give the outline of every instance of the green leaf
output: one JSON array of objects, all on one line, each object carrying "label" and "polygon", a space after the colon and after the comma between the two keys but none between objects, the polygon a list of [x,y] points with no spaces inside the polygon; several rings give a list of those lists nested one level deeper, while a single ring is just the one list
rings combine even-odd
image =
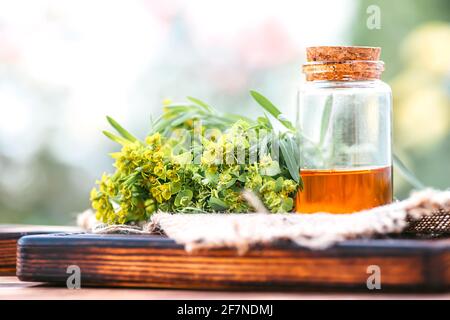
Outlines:
[{"label": "green leaf", "polygon": [[209,204],[211,208],[215,211],[225,211],[228,207],[228,205],[223,201],[215,197],[210,197]]},{"label": "green leaf", "polygon": [[288,141],[293,152],[294,159],[296,160],[297,166],[299,169],[300,167],[300,145],[299,140],[297,135],[289,137],[288,137],[287,141]]},{"label": "green leaf", "polygon": [[203,111],[204,110],[200,107],[189,105],[182,105],[179,104],[175,105],[170,105],[164,106],[165,110],[165,115],[166,117],[176,113],[186,112],[194,110],[198,111],[201,110]]},{"label": "green leaf", "polygon": [[425,186],[404,164],[399,158],[398,156],[394,154],[393,157],[393,162],[395,167],[406,181],[412,185],[415,188],[419,190],[425,188]]},{"label": "green leaf", "polygon": [[187,206],[190,202],[193,197],[193,193],[190,189],[187,189],[180,191],[177,195],[174,201],[175,206]]},{"label": "green leaf", "polygon": [[270,165],[266,166],[260,168],[260,173],[261,175],[270,176],[275,176],[281,173],[280,167],[278,161],[272,161]]},{"label": "green leaf", "polygon": [[119,123],[109,116],[106,116],[107,120],[114,129],[124,138],[129,141],[134,142],[138,140],[136,137],[135,137],[120,125],[118,124]]},{"label": "green leaf", "polygon": [[275,105],[268,99],[261,94],[255,91],[251,90],[250,93],[257,103],[261,106],[274,117],[289,130],[295,130],[295,129],[291,122],[287,120],[287,119]]},{"label": "green leaf", "polygon": [[230,188],[235,185],[237,180],[239,179],[236,178],[231,179],[226,185],[225,185],[221,188],[219,189],[221,190]]},{"label": "green leaf", "polygon": [[110,139],[115,142],[120,144],[124,146],[130,143],[130,141],[123,138],[115,135],[107,131],[103,131],[103,134]]},{"label": "green leaf", "polygon": [[272,123],[269,118],[267,114],[264,112],[264,116],[267,120],[269,127],[269,128],[273,130],[273,126]]},{"label": "green leaf", "polygon": [[294,181],[299,182],[300,180],[300,174],[299,169],[300,171],[299,160],[295,159],[294,155],[296,151],[292,148],[292,144],[284,139],[280,139],[280,146],[281,152],[283,156],[284,161],[291,176]]},{"label": "green leaf", "polygon": [[247,173],[244,173],[240,175],[237,179],[239,181],[243,183],[245,183],[248,175]]},{"label": "green leaf", "polygon": [[320,136],[320,140],[319,145],[323,147],[324,140],[329,127],[332,108],[333,102],[333,95],[329,95],[326,99],[323,112],[322,114],[321,125]]},{"label": "green leaf", "polygon": [[199,99],[192,97],[188,96],[187,99],[196,104],[202,107],[207,111],[211,113],[214,113],[215,111],[213,108],[206,103],[202,101]]},{"label": "green leaf", "polygon": [[166,119],[162,117],[159,117],[154,123],[152,128],[151,129],[150,135],[155,133],[157,132],[161,132],[172,123],[172,119]]},{"label": "green leaf", "polygon": [[171,159],[173,163],[180,165],[184,165],[191,164],[192,162],[192,153],[188,151],[178,154],[174,155],[173,154]]},{"label": "green leaf", "polygon": [[206,170],[204,174],[205,176],[205,178],[201,181],[205,184],[203,185],[215,185],[218,183],[219,179],[219,173],[215,172],[211,172],[208,170]]},{"label": "green leaf", "polygon": [[269,118],[265,112],[264,113],[264,117],[258,117],[257,120],[258,124],[259,124],[266,128],[270,130],[273,130],[273,126]]},{"label": "green leaf", "polygon": [[283,200],[282,205],[281,207],[284,212],[290,212],[293,208],[294,203],[292,198],[287,198]]},{"label": "green leaf", "polygon": [[258,117],[257,120],[258,124],[263,126],[264,127],[270,128],[270,123],[267,119],[266,117]]},{"label": "green leaf", "polygon": [[249,123],[250,124],[254,123],[254,120],[249,118],[245,116],[229,113],[224,113],[222,117],[222,118],[226,118],[229,121],[234,122],[239,120],[243,120]]},{"label": "green leaf", "polygon": [[171,182],[170,188],[171,190],[172,195],[177,194],[178,194],[178,193],[181,189],[183,187],[182,182],[178,181],[179,182]]},{"label": "green leaf", "polygon": [[185,123],[185,122],[194,118],[196,114],[192,112],[188,113],[182,114],[176,118],[171,119],[171,122],[170,127],[174,128],[180,126]]},{"label": "green leaf", "polygon": [[278,192],[280,192],[282,189],[283,185],[283,181],[284,181],[283,177],[278,177],[276,181],[275,190],[273,191]]}]

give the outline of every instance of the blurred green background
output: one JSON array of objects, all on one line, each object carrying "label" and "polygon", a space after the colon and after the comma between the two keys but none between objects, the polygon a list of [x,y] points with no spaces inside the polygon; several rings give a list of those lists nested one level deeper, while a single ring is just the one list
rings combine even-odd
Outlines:
[{"label": "blurred green background", "polygon": [[[246,1],[168,0],[113,1],[100,0],[85,2],[67,0],[55,1],[0,0],[0,223],[72,224],[77,213],[89,207],[89,191],[102,172],[112,170],[112,161],[107,155],[117,147],[100,134],[106,126],[105,115],[111,115],[137,135],[144,135],[148,130],[150,115],[157,116],[161,111],[161,101],[165,98],[180,100],[189,95],[206,100],[219,109],[251,115],[258,115],[258,109],[248,95],[248,89],[257,89],[273,100],[290,116],[295,116],[296,89],[301,79],[300,67],[304,60],[305,47],[309,45],[357,45],[380,46],[386,67],[383,79],[391,84],[394,94],[394,143],[396,152],[426,185],[443,189],[450,186],[450,1],[446,0],[351,0],[281,1],[263,2],[252,0]],[[369,17],[367,8],[372,5],[379,6],[381,15],[380,29],[369,29],[366,22]],[[411,187],[396,174],[395,191],[397,198],[407,197]]]}]

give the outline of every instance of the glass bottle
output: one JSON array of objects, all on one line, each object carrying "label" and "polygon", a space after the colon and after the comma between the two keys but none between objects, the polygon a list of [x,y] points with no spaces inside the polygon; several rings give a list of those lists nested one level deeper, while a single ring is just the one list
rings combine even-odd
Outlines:
[{"label": "glass bottle", "polygon": [[308,47],[307,52],[307,63],[302,67],[307,79],[298,91],[297,121],[301,139],[301,174],[305,187],[298,193],[296,201],[296,211],[303,213],[325,212],[336,213],[350,213],[386,204],[392,202],[392,162],[391,143],[392,121],[392,96],[390,87],[380,79],[384,66],[383,62],[379,60],[381,49],[370,47]]}]

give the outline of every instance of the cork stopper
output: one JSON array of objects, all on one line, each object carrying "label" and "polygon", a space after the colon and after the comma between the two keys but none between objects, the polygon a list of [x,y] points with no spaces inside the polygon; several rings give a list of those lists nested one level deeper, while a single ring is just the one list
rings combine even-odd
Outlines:
[{"label": "cork stopper", "polygon": [[309,47],[306,49],[307,55],[307,61],[310,62],[314,61],[329,62],[360,61],[378,61],[380,58],[381,48],[377,47],[368,47],[346,46],[320,46],[318,47]]},{"label": "cork stopper", "polygon": [[377,47],[338,46],[321,46],[317,47],[309,47],[306,49],[307,57],[307,63],[302,67],[308,81],[320,80],[339,81],[354,81],[361,80],[380,79],[382,71],[384,70],[384,63],[380,60],[381,48]]}]

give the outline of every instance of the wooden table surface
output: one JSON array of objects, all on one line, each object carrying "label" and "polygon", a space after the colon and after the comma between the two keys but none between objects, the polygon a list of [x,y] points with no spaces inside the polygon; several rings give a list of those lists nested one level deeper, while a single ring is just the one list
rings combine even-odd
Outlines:
[{"label": "wooden table surface", "polygon": [[54,287],[40,283],[21,282],[15,277],[0,277],[0,299],[19,299],[74,299],[78,300],[89,299],[116,299],[120,300],[131,299],[140,300],[144,299],[155,300],[163,300],[194,299],[223,300],[232,299],[236,300],[285,299],[393,299],[428,299],[439,300],[443,299],[450,300],[450,293],[410,293],[412,294],[399,293],[359,292],[361,293],[347,292],[322,292],[318,291],[296,292],[241,292],[219,291],[179,290],[145,289],[91,288],[83,288],[76,290],[72,290],[62,287]]}]

